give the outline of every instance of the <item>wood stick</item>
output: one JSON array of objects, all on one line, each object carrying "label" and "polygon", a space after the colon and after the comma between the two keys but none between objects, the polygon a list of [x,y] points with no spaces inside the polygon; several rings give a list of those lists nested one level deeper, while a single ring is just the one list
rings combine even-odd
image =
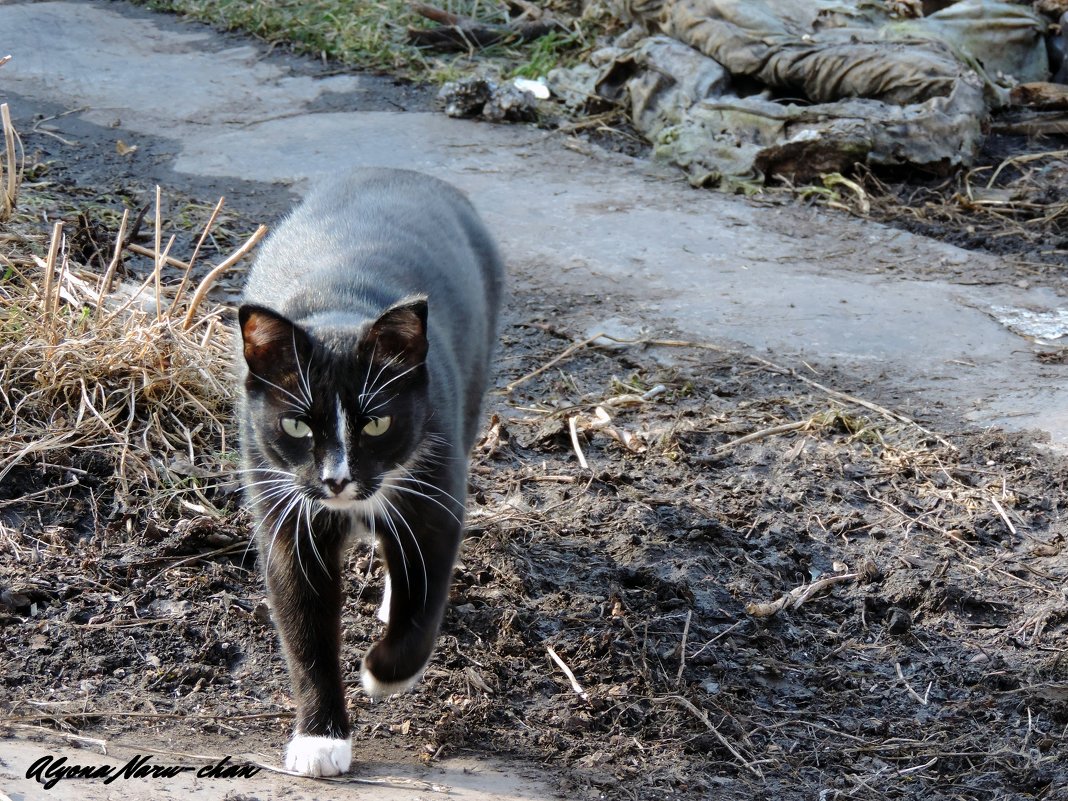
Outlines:
[{"label": "wood stick", "polygon": [[[138,289],[133,293],[129,299],[107,317],[102,324],[106,325],[116,318],[122,312],[129,308],[134,302],[152,283],[156,276],[155,271],[146,277]],[[167,247],[162,254],[162,259],[166,258],[170,248],[176,238],[172,236]]]},{"label": "wood stick", "polygon": [[570,436],[574,451],[583,470],[588,470],[589,466],[583,452],[578,438],[577,425],[577,416],[573,415],[569,419],[568,423],[569,427]]},{"label": "wood stick", "polygon": [[426,4],[417,2],[411,5],[411,10],[417,14],[440,24],[452,26],[469,25],[477,22],[472,18],[454,14],[442,9]]},{"label": "wood stick", "polygon": [[183,295],[188,283],[194,265],[202,247],[208,236],[224,204],[225,197],[220,197],[209,218],[200,236],[188,263],[183,265],[185,272],[171,304],[171,311],[175,310]]},{"label": "wood stick", "polygon": [[597,339],[607,336],[603,333],[599,333],[591,337],[578,343],[574,343],[548,362],[535,370],[517,379],[506,386],[503,390],[503,394],[510,394],[518,387],[541,374],[572,355],[595,342]]},{"label": "wood stick", "polygon": [[679,647],[680,663],[677,671],[676,680],[677,685],[681,683],[686,661],[686,648],[692,615],[692,609],[687,611],[681,643]]},{"label": "wood stick", "polygon": [[[16,203],[18,187],[19,170],[16,159],[15,144],[15,132],[11,121],[8,103],[2,103],[0,107],[0,119],[5,143],[6,165],[7,170],[3,209],[5,218],[13,209]],[[3,171],[0,169],[0,178],[4,177]]]},{"label": "wood stick", "polygon": [[577,680],[573,672],[550,645],[546,645],[546,649],[549,655],[557,665],[566,675],[574,692],[578,695],[585,701],[589,702],[589,696]]},{"label": "wood stick", "polygon": [[[156,317],[157,323],[162,319],[161,286],[161,274],[165,256],[161,259],[161,239],[162,235],[161,224],[161,187],[156,184],[155,228],[154,237],[154,255],[155,263],[154,267],[155,283]],[[172,236],[172,244],[174,240]]]},{"label": "wood stick", "polygon": [[129,209],[124,209],[115,243],[113,255],[101,283],[96,307],[97,319],[101,317],[103,306],[103,299],[111,290],[111,286],[114,275],[121,260],[124,239],[129,219]]},{"label": "wood stick", "polygon": [[763,773],[750,760],[746,759],[738,749],[718,731],[706,714],[687,699],[681,696],[669,696],[668,700],[675,702],[691,713],[696,718],[703,723],[706,727],[716,738],[735,758],[746,769],[758,777],[763,778]]},{"label": "wood stick", "polygon": [[806,429],[812,425],[815,420],[811,419],[783,424],[754,432],[723,444],[715,448],[714,453],[719,454],[736,447],[744,444],[787,432]]},{"label": "wood stick", "polygon": [[420,46],[435,47],[443,49],[470,49],[487,47],[508,40],[531,41],[562,27],[555,21],[538,20],[506,24],[484,23],[472,18],[455,14],[427,4],[418,2],[411,5],[412,11],[441,25],[436,28],[425,28],[409,27],[407,31],[408,42]]},{"label": "wood stick", "polygon": [[1013,536],[1017,536],[1017,531],[1014,525],[1009,518],[1005,510],[995,497],[991,497],[990,500],[1001,518]]},{"label": "wood stick", "polygon": [[183,329],[189,329],[196,310],[203,298],[217,278],[248,254],[258,243],[268,231],[267,226],[261,224],[248,240],[225,260],[207,274],[198,286],[193,296],[183,324]]},{"label": "wood stick", "polygon": [[[135,243],[127,243],[124,248],[136,254],[153,258],[157,255],[153,249],[142,246]],[[168,256],[165,261],[171,266],[183,269],[190,267],[188,263],[174,257]]]},{"label": "wood stick", "polygon": [[775,601],[768,603],[749,602],[746,606],[746,612],[754,617],[761,618],[771,617],[784,609],[799,607],[817,593],[837,583],[854,580],[861,574],[857,573],[849,573],[829,576],[806,585],[802,585],[785,594]]},{"label": "wood stick", "polygon": [[[899,679],[904,685],[908,693],[919,703],[924,706],[928,705],[928,700],[917,693],[903,675],[903,673],[899,662],[895,663],[896,673]],[[928,687],[928,692],[930,688]]]},{"label": "wood stick", "polygon": [[51,299],[54,280],[55,263],[58,255],[63,227],[63,221],[57,221],[54,225],[47,258],[45,262],[45,271],[42,309],[48,320],[47,325],[50,330],[52,323],[51,319],[52,309]]}]

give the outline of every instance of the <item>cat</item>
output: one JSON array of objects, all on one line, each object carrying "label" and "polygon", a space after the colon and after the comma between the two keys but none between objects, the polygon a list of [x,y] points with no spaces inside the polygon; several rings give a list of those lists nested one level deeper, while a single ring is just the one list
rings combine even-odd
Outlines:
[{"label": "cat", "polygon": [[348,542],[355,536],[367,536],[382,550],[387,576],[380,617],[387,626],[362,660],[361,685],[373,699],[407,690],[418,681],[431,655],[444,612],[463,527],[469,452],[476,437],[496,334],[504,273],[496,244],[465,195],[445,182],[407,170],[367,169],[335,179],[314,190],[268,238],[250,270],[239,313],[239,425],[247,495],[256,523],[256,538],[275,626],[281,639],[296,705],[296,725],[283,760],[287,769],[308,776],[334,776],[350,769],[351,737],[340,657],[343,570]]}]

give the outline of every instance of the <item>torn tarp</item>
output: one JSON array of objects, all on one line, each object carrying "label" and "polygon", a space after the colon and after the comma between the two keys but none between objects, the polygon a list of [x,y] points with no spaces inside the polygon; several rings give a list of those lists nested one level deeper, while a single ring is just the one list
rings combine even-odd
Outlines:
[{"label": "torn tarp", "polygon": [[[685,167],[694,183],[726,185],[784,175],[798,180],[848,168],[858,162],[885,165],[909,164],[942,169],[971,163],[981,143],[981,126],[990,108],[1005,102],[1006,85],[1049,77],[1044,44],[1045,23],[1028,9],[1011,3],[965,0],[925,19],[893,20],[886,3],[858,0],[617,0],[617,14],[645,33],[638,42],[598,53],[602,66],[590,91],[628,107],[637,128],[652,142],[658,154]],[[556,83],[567,83],[568,75],[556,74]]]}]

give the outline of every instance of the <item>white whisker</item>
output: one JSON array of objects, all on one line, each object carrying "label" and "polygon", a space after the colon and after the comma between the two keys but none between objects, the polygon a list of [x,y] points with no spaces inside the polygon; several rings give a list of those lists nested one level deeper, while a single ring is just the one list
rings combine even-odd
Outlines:
[{"label": "white whisker", "polygon": [[383,519],[393,536],[400,551],[405,580],[405,586],[410,595],[411,585],[408,566],[408,562],[399,533],[387,510],[382,505],[382,496],[374,495],[372,498],[380,509]]},{"label": "white whisker", "polygon": [[250,374],[260,381],[272,387],[292,399],[296,405],[293,410],[299,413],[306,413],[311,407],[298,397],[284,388],[268,380],[257,374],[250,371]]},{"label": "white whisker", "polygon": [[330,572],[318,549],[315,541],[311,511],[311,504],[307,500],[302,498],[302,508],[307,525],[308,536],[308,540],[314,555],[325,573],[329,578]]},{"label": "white whisker", "polygon": [[391,384],[401,379],[410,373],[422,366],[422,362],[405,370],[387,381],[379,387],[372,387],[373,391],[370,397],[364,401],[361,397],[361,402],[371,403],[383,390]]},{"label": "white whisker", "polygon": [[425,607],[428,599],[428,576],[426,564],[422,552],[420,544],[410,525],[407,522],[403,515],[386,495],[380,495],[381,500],[397,513],[400,520],[404,525],[412,539],[415,550],[420,559],[422,565],[424,590],[423,591],[423,602]]},{"label": "white whisker", "polygon": [[[462,520],[454,511],[450,509],[442,502],[419,490],[394,484],[391,489],[425,499],[437,505],[453,518],[458,524],[462,524]],[[401,477],[400,481],[411,480],[406,477]]]},{"label": "white whisker", "polygon": [[294,354],[297,368],[298,384],[307,408],[311,409],[312,403],[312,395],[308,379],[305,370],[301,364],[300,357],[296,342],[296,331],[294,328],[292,332]]}]

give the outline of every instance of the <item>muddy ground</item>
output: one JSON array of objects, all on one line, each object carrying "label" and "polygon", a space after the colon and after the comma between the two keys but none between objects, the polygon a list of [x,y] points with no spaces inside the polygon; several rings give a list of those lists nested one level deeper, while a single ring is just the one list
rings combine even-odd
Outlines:
[{"label": "muddy ground", "polygon": [[[475,454],[467,538],[437,656],[414,693],[372,706],[358,689],[357,660],[375,636],[381,575],[362,549],[351,560],[345,639],[359,762],[399,745],[420,761],[467,753],[543,764],[565,798],[1062,798],[1067,781],[1068,669],[1063,647],[1066,628],[1065,466],[1023,437],[969,430],[935,434],[828,391],[841,376],[795,376],[752,357],[685,344],[585,348],[489,403],[494,418]],[[5,489],[2,576],[3,724],[43,725],[105,738],[151,737],[195,753],[206,737],[272,756],[287,737],[291,709],[282,660],[269,623],[242,513],[158,521],[105,518],[90,474],[74,496],[24,504]],[[576,324],[557,306],[527,301],[523,320],[513,310],[502,341],[501,388],[562,353]],[[63,483],[63,470],[34,469],[6,486],[26,490]],[[824,588],[792,609],[758,608],[814,582]],[[580,468],[567,423],[574,416],[588,470]],[[550,655],[550,647],[574,675],[574,684]],[[592,429],[598,406],[611,422]]]},{"label": "muddy ground", "polygon": [[[801,374],[750,355],[687,342],[685,332],[662,332],[656,342],[572,346],[611,302],[592,297],[543,299],[519,286],[509,305],[488,424],[472,463],[469,530],[439,648],[421,686],[406,696],[371,705],[358,687],[358,659],[376,635],[381,574],[365,549],[352,554],[345,634],[357,766],[402,749],[416,763],[459,754],[507,758],[542,767],[562,798],[922,799],[1068,798],[1068,700],[1065,463],[1027,436],[972,430],[947,414],[908,422],[884,407],[865,377],[816,368]],[[254,751],[275,762],[291,724],[291,701],[232,475],[215,476],[206,491],[223,513],[115,511],[106,463],[73,453],[65,463],[19,467],[0,486],[0,730],[40,726],[98,738],[166,742],[175,752]],[[62,140],[36,152],[29,178],[52,211],[105,231],[123,204],[137,209],[153,181],[122,171],[120,155],[64,161]],[[224,253],[264,217],[273,219],[290,199],[283,188],[238,203],[217,248]],[[172,193],[175,217],[209,208],[217,197],[192,186],[186,195]],[[23,496],[67,483],[73,469],[79,487],[24,500]],[[987,280],[1035,280],[1008,261],[1004,273]],[[93,266],[93,235],[78,257]],[[251,782],[239,798],[259,798]]]}]

